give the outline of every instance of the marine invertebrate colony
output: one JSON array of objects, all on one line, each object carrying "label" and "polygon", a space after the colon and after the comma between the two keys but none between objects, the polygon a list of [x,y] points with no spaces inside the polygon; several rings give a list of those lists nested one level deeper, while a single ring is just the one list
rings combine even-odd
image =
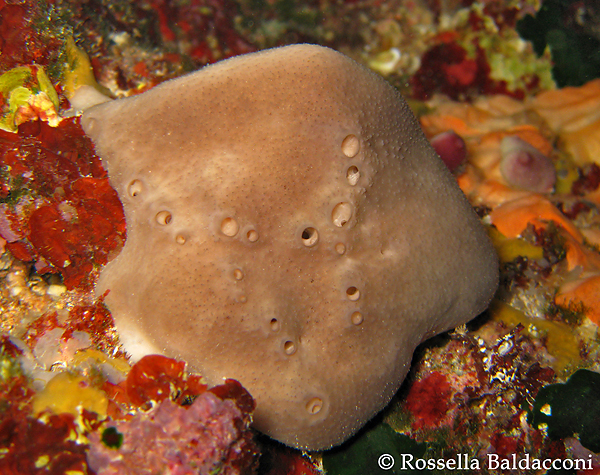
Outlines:
[{"label": "marine invertebrate colony", "polygon": [[99,295],[109,290],[106,300],[127,350],[136,358],[153,352],[184,358],[213,384],[225,377],[239,380],[256,398],[255,427],[284,443],[312,451],[341,443],[386,405],[406,375],[414,348],[424,339],[468,321],[486,307],[497,286],[497,258],[481,225],[450,173],[434,152],[402,97],[380,78],[339,53],[317,46],[297,45],[234,58],[161,85],[141,95],[91,107],[82,116],[83,129],[92,137],[124,206],[129,231],[122,253],[105,267],[96,288]]},{"label": "marine invertebrate colony", "polygon": [[502,139],[500,146],[502,157],[500,164],[500,170],[504,179],[513,187],[535,192],[544,193],[552,191],[556,182],[556,173],[552,161],[533,146],[521,139],[515,136],[507,136]]}]

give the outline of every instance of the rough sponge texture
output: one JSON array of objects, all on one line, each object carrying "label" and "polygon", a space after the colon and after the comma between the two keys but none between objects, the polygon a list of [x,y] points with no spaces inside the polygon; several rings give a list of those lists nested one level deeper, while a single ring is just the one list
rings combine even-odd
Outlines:
[{"label": "rough sponge texture", "polygon": [[482,226],[454,180],[427,141],[403,98],[380,78],[334,50],[316,46],[296,45],[233,58],[164,84],[138,96],[96,106],[85,111],[81,123],[95,143],[124,206],[128,228],[125,248],[102,272],[96,292],[110,291],[106,299],[127,350],[136,358],[155,352],[185,359],[214,385],[229,377],[239,380],[257,400],[254,426],[284,443],[308,450],[324,449],[343,442],[386,405],[405,378],[415,347],[426,338],[466,322],[485,309],[497,286],[497,258]]}]

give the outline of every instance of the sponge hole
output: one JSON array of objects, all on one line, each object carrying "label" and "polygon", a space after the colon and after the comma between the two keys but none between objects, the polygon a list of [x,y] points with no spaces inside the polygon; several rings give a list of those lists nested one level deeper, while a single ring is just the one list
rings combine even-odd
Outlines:
[{"label": "sponge hole", "polygon": [[239,229],[239,223],[235,219],[231,217],[226,217],[221,223],[220,229],[223,234],[227,236],[232,237],[238,233]]},{"label": "sponge hole", "polygon": [[346,157],[351,158],[355,157],[358,153],[360,149],[360,143],[358,138],[354,134],[350,134],[342,141],[341,148],[343,153]]},{"label": "sponge hole", "polygon": [[346,293],[348,299],[352,301],[356,301],[359,300],[360,296],[360,292],[358,288],[353,286],[347,288]]},{"label": "sponge hole", "polygon": [[303,244],[307,247],[311,247],[317,244],[319,238],[319,234],[317,230],[312,227],[308,227],[303,230],[301,237]]},{"label": "sponge hole", "polygon": [[347,202],[339,202],[333,209],[331,218],[334,225],[341,228],[346,225],[351,218],[353,213],[353,208],[351,204]]},{"label": "sponge hole", "polygon": [[[277,318],[272,318],[270,321],[270,327],[272,331],[277,332],[280,328],[280,323]],[[286,343],[288,343],[287,341]],[[291,343],[290,341],[289,343]]]},{"label": "sponge hole", "polygon": [[285,341],[283,346],[284,352],[288,355],[292,355],[296,352],[297,348],[296,344],[292,341],[290,340],[286,340],[288,341]]},{"label": "sponge hole", "polygon": [[358,326],[359,325],[364,321],[364,317],[363,316],[360,312],[356,311],[357,312],[353,312],[351,316],[351,321],[353,324]]},{"label": "sponge hole", "polygon": [[127,190],[127,192],[130,197],[135,197],[141,194],[143,190],[143,185],[141,181],[139,180],[134,180],[128,185]]},{"label": "sponge hole", "polygon": [[244,274],[242,270],[237,268],[233,270],[233,273],[234,279],[240,281],[238,280],[242,280],[244,278]]},{"label": "sponge hole", "polygon": [[321,398],[317,397],[312,397],[306,404],[306,410],[309,414],[313,415],[317,414],[322,411],[323,405],[323,401]]},{"label": "sponge hole", "polygon": [[352,166],[347,169],[346,177],[348,182],[351,186],[355,186],[358,182],[360,177],[360,173],[357,167],[356,166]]},{"label": "sponge hole", "polygon": [[249,230],[246,234],[248,241],[253,243],[257,241],[259,239],[259,235],[257,231],[253,229],[251,230]]},{"label": "sponge hole", "polygon": [[163,211],[158,212],[155,217],[156,221],[159,225],[164,226],[170,224],[172,220],[172,214],[168,211],[163,210]]}]

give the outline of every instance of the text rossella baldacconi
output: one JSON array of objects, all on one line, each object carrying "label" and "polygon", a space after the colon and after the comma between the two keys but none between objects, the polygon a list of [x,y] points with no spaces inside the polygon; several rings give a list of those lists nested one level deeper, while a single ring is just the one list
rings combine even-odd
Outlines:
[{"label": "text rossella baldacconi", "polygon": [[456,457],[447,459],[430,459],[416,458],[411,454],[402,454],[397,467],[401,470],[481,470],[482,464],[489,470],[514,470],[518,471],[529,470],[593,470],[593,461],[591,453],[587,458],[543,459],[535,458],[526,453],[518,458],[516,454],[503,458],[496,454],[487,454],[487,456],[483,461],[478,458],[471,457],[467,454],[457,454]]}]

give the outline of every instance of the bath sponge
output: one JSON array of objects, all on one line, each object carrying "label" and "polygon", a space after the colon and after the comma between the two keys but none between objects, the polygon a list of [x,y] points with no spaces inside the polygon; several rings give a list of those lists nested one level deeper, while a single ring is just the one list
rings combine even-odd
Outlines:
[{"label": "bath sponge", "polygon": [[184,359],[215,385],[227,377],[239,380],[257,400],[254,427],[283,443],[308,450],[325,449],[344,441],[387,404],[406,376],[415,347],[426,338],[466,322],[485,309],[497,287],[497,257],[480,222],[447,169],[431,147],[402,96],[378,76],[331,49],[309,45],[294,45],[236,57],[168,82],[138,96],[97,105],[85,111],[80,122],[91,137],[125,208],[128,238],[121,253],[103,269],[97,287],[98,295],[110,290],[106,299],[126,349],[136,358],[153,352]]}]

